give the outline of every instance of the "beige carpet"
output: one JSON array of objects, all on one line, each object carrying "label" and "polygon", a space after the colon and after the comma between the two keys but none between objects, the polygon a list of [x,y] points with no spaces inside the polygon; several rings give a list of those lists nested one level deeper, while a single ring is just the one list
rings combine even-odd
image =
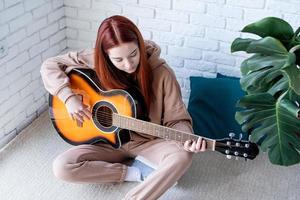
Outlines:
[{"label": "beige carpet", "polygon": [[[56,133],[50,122],[47,111],[45,112],[0,152],[0,200],[93,200],[97,199],[104,200],[118,200],[131,188],[135,186],[135,183],[113,184],[104,185],[98,184],[73,184],[60,181],[53,176],[51,169],[51,164],[54,157],[70,147]],[[247,200],[300,200],[300,165],[289,167],[282,167],[271,165],[268,160],[266,155],[261,155],[253,161],[246,162],[242,160],[228,160],[221,154],[214,152],[205,152],[194,157],[194,161],[192,166],[179,182],[177,186],[171,189],[160,199],[165,200]]]}]

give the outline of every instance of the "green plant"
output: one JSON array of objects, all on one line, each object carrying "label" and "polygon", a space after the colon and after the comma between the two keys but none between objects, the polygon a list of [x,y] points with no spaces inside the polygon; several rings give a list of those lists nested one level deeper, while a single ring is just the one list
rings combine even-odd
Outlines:
[{"label": "green plant", "polygon": [[300,100],[300,35],[299,37],[300,27],[294,32],[290,24],[281,19],[273,17],[268,17],[250,24],[243,28],[242,32],[252,33],[261,37],[260,39],[242,38],[236,38],[231,45],[231,52],[244,51],[253,55],[243,61],[240,68],[242,76],[240,82],[242,88],[247,94],[239,100],[237,104],[242,110],[236,112],[236,119],[238,123],[242,125],[242,131],[248,131],[251,135],[251,141],[258,143],[262,151],[267,152],[271,163],[279,165],[289,166],[300,162],[300,110],[299,106]]}]

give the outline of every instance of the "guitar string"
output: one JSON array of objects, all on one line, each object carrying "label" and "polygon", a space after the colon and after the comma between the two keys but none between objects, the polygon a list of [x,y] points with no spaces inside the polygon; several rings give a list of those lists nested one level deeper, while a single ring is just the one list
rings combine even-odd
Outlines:
[{"label": "guitar string", "polygon": [[[99,123],[104,124],[110,126],[112,124],[113,118],[113,114],[111,111],[110,113],[103,111],[97,111],[97,113],[93,116],[97,116],[97,119]],[[191,135],[191,136],[197,138],[201,136],[195,135]],[[227,145],[225,144],[224,144],[217,142],[220,144],[218,145],[225,146]],[[132,118],[135,119],[137,118]],[[117,112],[116,114],[118,114]],[[121,117],[123,117],[122,115]],[[99,117],[101,118],[98,118]]]}]

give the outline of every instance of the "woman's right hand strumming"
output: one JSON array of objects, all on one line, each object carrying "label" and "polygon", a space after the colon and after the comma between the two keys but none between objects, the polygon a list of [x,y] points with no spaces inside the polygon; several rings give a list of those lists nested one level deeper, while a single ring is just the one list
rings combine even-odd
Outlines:
[{"label": "woman's right hand strumming", "polygon": [[78,95],[72,95],[66,100],[65,104],[67,109],[70,116],[73,120],[76,120],[77,126],[82,127],[83,121],[84,123],[84,118],[89,119],[91,119],[92,115],[91,110],[90,112],[89,107],[83,104],[82,101]]}]

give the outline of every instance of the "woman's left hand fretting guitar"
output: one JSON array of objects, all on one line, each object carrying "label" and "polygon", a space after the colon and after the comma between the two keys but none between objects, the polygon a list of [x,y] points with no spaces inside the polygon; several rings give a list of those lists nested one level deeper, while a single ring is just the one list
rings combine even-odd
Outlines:
[{"label": "woman's left hand fretting guitar", "polygon": [[[187,140],[197,140],[200,136],[180,131],[167,127],[137,119],[137,109],[135,99],[127,91],[118,89],[114,90],[106,91],[101,90],[99,86],[100,85],[95,72],[91,69],[73,69],[68,75],[70,80],[71,88],[73,92],[81,97],[84,104],[90,106],[93,117],[89,120],[85,119],[81,127],[77,126],[76,122],[70,118],[67,110],[63,102],[55,96],[49,95],[50,115],[53,125],[61,137],[67,142],[74,145],[87,144],[92,144],[100,141],[111,144],[113,147],[118,148],[130,140],[130,136],[129,131],[133,131],[171,140],[175,140],[183,143]],[[208,150],[217,151],[224,154],[228,157],[234,156],[249,159],[253,159],[258,155],[259,151],[257,145],[248,141],[236,140],[231,137],[219,140],[213,140],[208,138],[204,138],[206,141]]]}]

